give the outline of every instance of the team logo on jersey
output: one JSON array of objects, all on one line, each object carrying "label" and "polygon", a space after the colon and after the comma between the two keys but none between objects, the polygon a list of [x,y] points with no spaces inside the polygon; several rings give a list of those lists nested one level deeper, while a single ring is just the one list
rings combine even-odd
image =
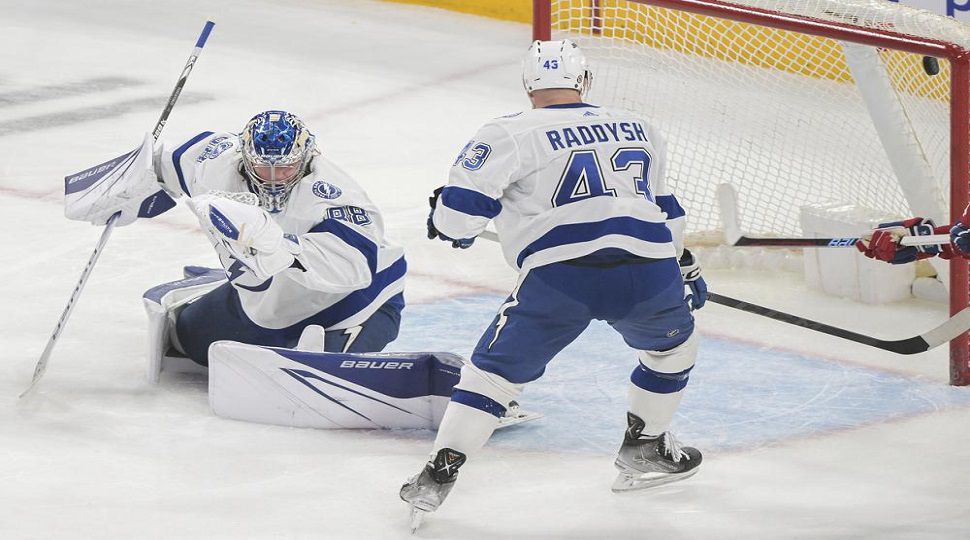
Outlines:
[{"label": "team logo on jersey", "polygon": [[679,334],[679,329],[671,329],[673,330],[669,330],[666,334],[667,337],[673,337]]},{"label": "team logo on jersey", "polygon": [[198,164],[209,159],[214,159],[233,146],[233,142],[229,136],[222,136],[214,138],[210,141],[197,159]]},{"label": "team logo on jersey", "polygon": [[324,181],[316,181],[312,187],[312,192],[319,197],[326,199],[336,199],[342,195],[342,190],[334,185]]}]

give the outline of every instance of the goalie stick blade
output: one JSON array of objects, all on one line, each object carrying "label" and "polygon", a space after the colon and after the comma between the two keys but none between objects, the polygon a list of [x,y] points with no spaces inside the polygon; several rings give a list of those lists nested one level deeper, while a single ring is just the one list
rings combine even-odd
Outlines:
[{"label": "goalie stick blade", "polygon": [[919,335],[899,340],[885,340],[861,334],[815,321],[715,293],[709,293],[708,298],[711,302],[758,315],[869,346],[904,355],[920,353],[929,350],[952,340],[970,329],[970,308],[966,308],[938,326]]}]

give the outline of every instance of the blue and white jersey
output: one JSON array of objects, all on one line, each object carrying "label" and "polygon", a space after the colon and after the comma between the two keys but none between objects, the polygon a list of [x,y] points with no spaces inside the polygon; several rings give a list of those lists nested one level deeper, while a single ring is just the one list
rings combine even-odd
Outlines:
[{"label": "blue and white jersey", "polygon": [[618,248],[639,256],[658,259],[678,256],[682,248],[686,213],[666,187],[666,147],[658,132],[638,114],[580,103],[535,109],[495,119],[485,124],[461,152],[454,164],[433,216],[435,227],[450,238],[471,238],[483,232],[489,220],[494,220],[508,263],[519,270],[581,257],[605,248]]},{"label": "blue and white jersey", "polygon": [[[270,329],[286,328],[310,319],[330,330],[349,328],[363,323],[382,305],[403,292],[406,267],[402,248],[385,241],[383,217],[365,192],[349,175],[321,155],[312,159],[310,171],[292,190],[284,211],[271,215],[285,232],[302,244],[302,253],[296,257],[299,264],[262,281],[250,273],[246,267],[231,257],[221,244],[215,247],[247,317],[260,326]],[[162,144],[155,157],[155,172],[171,192],[195,196],[214,190],[233,192],[249,192],[241,170],[241,145],[237,134],[204,132],[179,145]]]}]

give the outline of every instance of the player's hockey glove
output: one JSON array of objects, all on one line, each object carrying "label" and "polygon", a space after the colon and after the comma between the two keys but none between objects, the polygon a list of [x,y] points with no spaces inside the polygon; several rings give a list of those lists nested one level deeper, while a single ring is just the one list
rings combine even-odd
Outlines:
[{"label": "player's hockey glove", "polygon": [[436,207],[444,187],[442,186],[435,189],[429,198],[430,212],[427,221],[428,239],[439,239],[443,241],[451,242],[453,248],[465,249],[473,245],[475,238],[454,239],[447,236],[438,231],[434,224],[433,218]]},{"label": "player's hockey glove", "polygon": [[970,227],[958,220],[949,231],[951,243],[962,256],[966,257],[970,257]]},{"label": "player's hockey glove", "polygon": [[933,235],[936,228],[932,220],[919,217],[915,217],[905,220],[880,224],[876,229],[866,234],[856,243],[856,247],[867,257],[895,264],[905,264],[937,255],[941,253],[941,248],[937,245],[915,246],[904,246],[900,244],[901,239],[907,236],[914,236]]},{"label": "player's hockey glove", "polygon": [[690,292],[685,298],[692,311],[702,308],[706,302],[708,293],[706,283],[701,274],[701,269],[697,260],[689,250],[684,249],[683,253],[679,260],[680,269],[685,283],[689,288]]},{"label": "player's hockey glove", "polygon": [[225,249],[229,256],[245,266],[247,270],[259,280],[264,281],[293,265],[295,258],[302,250],[300,244],[292,237],[285,235],[274,219],[261,207],[211,194],[207,194],[190,198],[189,204],[196,214],[202,228],[217,249]]}]

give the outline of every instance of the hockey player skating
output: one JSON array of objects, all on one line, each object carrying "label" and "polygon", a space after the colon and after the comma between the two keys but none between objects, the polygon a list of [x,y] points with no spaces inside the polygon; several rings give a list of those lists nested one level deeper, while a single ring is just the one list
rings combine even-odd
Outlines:
[{"label": "hockey player skating", "polygon": [[[691,311],[704,305],[707,290],[695,260],[683,246],[685,212],[665,186],[666,148],[657,131],[638,114],[588,105],[581,100],[591,81],[583,53],[569,40],[533,43],[523,63],[523,82],[534,109],[487,122],[461,152],[451,170],[449,184],[433,193],[428,237],[449,241],[454,247],[467,248],[494,218],[506,259],[520,274],[515,288],[481,338],[452,395],[427,464],[401,488],[400,496],[412,508],[412,528],[417,527],[423,513],[436,510],[454,486],[460,467],[484,445],[510,402],[521,392],[523,385],[540,377],[550,359],[582,333],[592,319],[604,320],[620,333],[640,360],[630,379],[627,428],[614,466],[620,471],[612,489],[620,492],[685,479],[695,473],[702,457],[698,450],[680,445],[668,430],[695,362],[697,343]],[[692,292],[685,299],[685,280]]]},{"label": "hockey player skating", "polygon": [[[916,217],[894,222],[884,223],[863,236],[855,245],[867,257],[893,264],[903,264],[936,256],[947,260],[955,256],[970,258],[970,205],[965,210],[962,217],[952,225],[936,226],[931,219]],[[907,236],[926,236],[935,234],[950,234],[950,243],[939,245],[903,246],[900,241]]]}]

